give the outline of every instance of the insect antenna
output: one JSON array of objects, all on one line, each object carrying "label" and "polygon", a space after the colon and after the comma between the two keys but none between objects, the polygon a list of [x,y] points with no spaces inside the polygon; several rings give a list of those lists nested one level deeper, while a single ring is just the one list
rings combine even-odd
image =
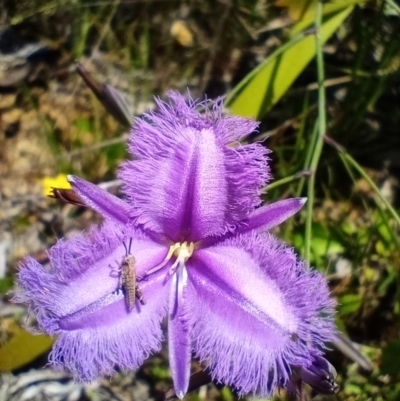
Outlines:
[{"label": "insect antenna", "polygon": [[128,254],[128,249],[125,243],[125,241],[123,241],[123,245],[125,249],[125,256],[129,255]]},{"label": "insect antenna", "polygon": [[131,252],[132,241],[132,237],[130,237],[129,244],[127,247],[127,243],[126,245],[125,241],[123,241],[123,245],[125,249],[125,256],[128,256]]}]

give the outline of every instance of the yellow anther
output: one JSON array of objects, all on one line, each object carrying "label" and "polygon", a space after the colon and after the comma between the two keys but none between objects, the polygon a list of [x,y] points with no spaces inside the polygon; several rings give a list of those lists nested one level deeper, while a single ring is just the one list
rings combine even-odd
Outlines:
[{"label": "yellow anther", "polygon": [[186,242],[180,243],[176,243],[170,247],[169,253],[168,254],[172,251],[173,255],[178,259],[181,259],[185,261],[189,259],[192,255],[194,250],[194,243],[192,242],[189,243],[185,241]]},{"label": "yellow anther", "polygon": [[177,256],[176,255],[176,251],[179,250],[180,246],[180,243],[175,243],[169,247],[169,250],[165,258],[165,262],[166,261],[170,260],[173,255]]}]

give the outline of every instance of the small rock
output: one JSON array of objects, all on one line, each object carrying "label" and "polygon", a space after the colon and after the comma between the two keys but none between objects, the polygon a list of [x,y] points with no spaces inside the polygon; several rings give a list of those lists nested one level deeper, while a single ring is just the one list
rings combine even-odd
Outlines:
[{"label": "small rock", "polygon": [[7,126],[11,124],[14,124],[20,120],[22,113],[23,115],[23,111],[24,110],[15,108],[9,111],[2,113],[1,117],[1,121],[3,126]]},{"label": "small rock", "polygon": [[16,94],[3,94],[5,95],[0,95],[0,110],[11,108],[15,103],[16,101]]}]

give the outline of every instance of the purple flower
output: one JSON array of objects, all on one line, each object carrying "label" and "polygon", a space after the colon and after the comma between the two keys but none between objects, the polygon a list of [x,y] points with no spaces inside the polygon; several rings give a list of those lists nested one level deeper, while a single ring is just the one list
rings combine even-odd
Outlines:
[{"label": "purple flower", "polygon": [[[124,162],[118,174],[123,181],[125,200],[117,198],[96,186],[77,177],[70,177],[70,182],[82,201],[105,217],[102,227],[68,240],[60,240],[49,252],[51,266],[48,270],[31,258],[24,260],[19,275],[20,290],[17,301],[28,303],[31,311],[35,313],[41,330],[59,336],[50,355],[50,362],[57,367],[66,367],[78,380],[91,380],[100,375],[113,373],[116,366],[123,369],[137,369],[150,354],[159,350],[163,339],[160,321],[167,316],[170,364],[175,390],[180,398],[187,392],[192,354],[208,368],[214,380],[235,387],[240,394],[251,393],[269,396],[276,387],[292,389],[292,375],[311,379],[313,387],[318,388],[318,368],[327,364],[323,356],[324,344],[334,338],[333,304],[324,278],[296,258],[295,252],[267,232],[297,212],[305,204],[305,199],[289,199],[260,207],[260,191],[269,178],[266,149],[261,144],[241,145],[238,141],[258,127],[253,120],[223,115],[221,102],[188,103],[177,93],[170,93],[171,105],[158,101],[158,111],[137,120],[128,146],[135,160]],[[199,105],[206,109],[203,115],[197,111]]]}]

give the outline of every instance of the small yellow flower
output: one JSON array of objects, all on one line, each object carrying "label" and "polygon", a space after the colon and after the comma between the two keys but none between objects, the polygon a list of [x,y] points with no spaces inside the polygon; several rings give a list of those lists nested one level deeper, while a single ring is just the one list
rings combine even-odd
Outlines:
[{"label": "small yellow flower", "polygon": [[43,191],[44,196],[49,196],[52,192],[52,188],[56,188],[71,189],[71,185],[69,183],[67,179],[67,175],[63,174],[59,174],[55,177],[46,177],[41,180]]}]

